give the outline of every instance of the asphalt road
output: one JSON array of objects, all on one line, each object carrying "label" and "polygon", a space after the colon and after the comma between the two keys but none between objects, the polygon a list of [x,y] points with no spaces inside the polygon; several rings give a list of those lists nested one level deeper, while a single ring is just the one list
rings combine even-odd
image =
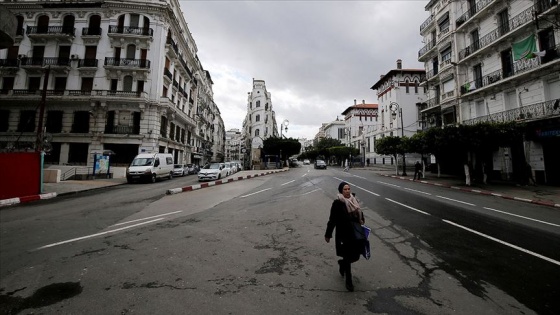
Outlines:
[{"label": "asphalt road", "polygon": [[[0,211],[0,313],[83,314],[280,314],[357,313],[390,314],[558,314],[560,309],[560,213],[554,209],[409,182],[400,181],[366,172],[345,173],[338,170],[317,170],[307,166],[286,172],[168,196],[165,191],[196,180],[193,176],[150,184],[124,185],[59,198]],[[355,292],[347,292],[339,273],[333,243],[326,244],[323,237],[331,203],[341,180],[350,182],[362,203],[367,225],[371,228],[372,258],[353,264]]]}]

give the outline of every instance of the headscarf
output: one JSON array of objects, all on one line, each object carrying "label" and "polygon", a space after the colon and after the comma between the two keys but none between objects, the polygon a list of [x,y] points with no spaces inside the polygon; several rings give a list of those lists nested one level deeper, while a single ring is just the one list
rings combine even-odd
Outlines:
[{"label": "headscarf", "polygon": [[351,194],[349,198],[344,197],[342,193],[343,189],[345,185],[349,185],[348,183],[343,181],[339,184],[338,191],[339,191],[338,198],[341,201],[345,203],[346,207],[347,210],[349,214],[357,218],[360,218],[361,216],[360,206],[358,200]]}]

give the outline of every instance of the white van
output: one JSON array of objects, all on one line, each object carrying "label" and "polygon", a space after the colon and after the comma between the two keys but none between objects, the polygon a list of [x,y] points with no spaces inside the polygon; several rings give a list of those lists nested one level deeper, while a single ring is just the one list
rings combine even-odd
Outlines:
[{"label": "white van", "polygon": [[165,177],[171,179],[173,175],[173,166],[174,168],[173,157],[171,154],[163,153],[146,153],[137,155],[127,169],[126,173],[127,183],[144,180],[154,183],[159,178],[163,178]]}]

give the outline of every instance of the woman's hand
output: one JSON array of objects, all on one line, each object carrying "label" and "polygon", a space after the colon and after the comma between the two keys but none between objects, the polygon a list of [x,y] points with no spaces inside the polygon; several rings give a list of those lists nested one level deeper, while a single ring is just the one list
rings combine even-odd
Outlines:
[{"label": "woman's hand", "polygon": [[325,237],[325,241],[328,243],[329,243],[331,238]]}]

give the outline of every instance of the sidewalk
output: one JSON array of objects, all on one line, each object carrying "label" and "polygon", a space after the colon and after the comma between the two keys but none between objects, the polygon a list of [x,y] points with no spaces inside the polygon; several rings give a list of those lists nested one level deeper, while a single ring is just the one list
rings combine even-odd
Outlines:
[{"label": "sidewalk", "polygon": [[[45,199],[50,199],[58,196],[71,194],[118,185],[127,184],[126,178],[114,178],[110,179],[78,180],[68,180],[57,183],[43,183],[43,193],[36,195],[19,197],[8,199],[0,200],[0,208],[6,206],[14,205],[27,202]],[[261,176],[289,170],[287,167],[283,169],[259,170],[253,170],[241,171],[226,178],[221,180],[199,183],[199,184],[168,190],[166,194],[172,194],[185,191],[189,191],[239,180]]]},{"label": "sidewalk", "polygon": [[[437,174],[426,172],[424,178],[414,181],[424,184],[430,184],[475,193],[516,200],[542,205],[560,208],[560,187],[540,185],[538,186],[521,186],[514,183],[502,181],[491,181],[486,184],[478,183],[474,183],[470,186],[466,186],[464,178],[442,174],[438,178]],[[372,165],[368,167],[358,167],[353,169],[369,170],[380,175],[406,180],[413,181],[414,171],[407,169],[407,176],[396,175],[395,165]],[[403,169],[399,169],[400,175]]]},{"label": "sidewalk", "polygon": [[[466,186],[464,180],[454,176],[433,174],[428,172],[425,177],[414,182],[425,184],[435,185],[470,192],[526,202],[553,207],[560,208],[560,187],[552,186],[520,186],[507,182],[492,182],[486,185],[476,183],[471,186]],[[126,183],[126,178],[116,178],[112,179],[78,180],[70,180],[57,183],[45,183],[43,187],[43,194],[9,199],[0,200],[0,207],[38,200],[53,198],[57,196],[77,193],[84,191],[102,188]],[[194,190],[254,177],[266,175],[289,170],[288,167],[281,170],[252,170],[242,171],[222,180],[202,183],[168,190],[166,194],[172,194]],[[373,165],[369,167],[357,167],[350,170],[366,170],[384,176],[412,181],[414,171],[409,172],[407,177],[395,175],[395,165]],[[343,170],[339,167],[330,166],[330,168]]]}]

